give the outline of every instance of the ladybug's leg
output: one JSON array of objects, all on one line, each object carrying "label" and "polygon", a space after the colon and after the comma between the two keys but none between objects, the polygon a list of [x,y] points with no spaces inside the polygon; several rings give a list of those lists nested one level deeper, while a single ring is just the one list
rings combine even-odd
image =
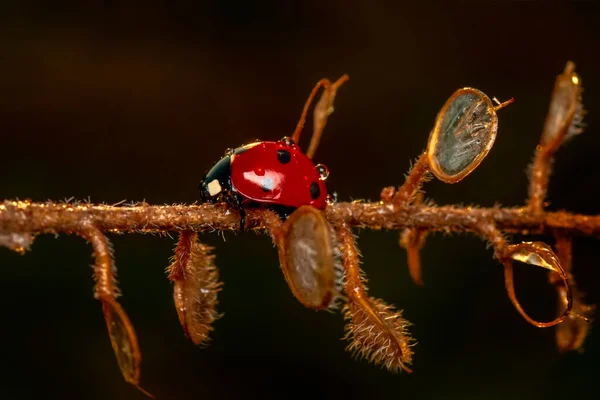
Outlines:
[{"label": "ladybug's leg", "polygon": [[245,209],[243,206],[243,198],[238,194],[232,191],[227,193],[227,197],[226,201],[235,209],[239,212],[240,216],[240,231],[243,232],[245,231],[245,222],[246,214]]},{"label": "ladybug's leg", "polygon": [[306,154],[309,159],[312,159],[320,141],[321,136],[327,121],[328,116],[333,112],[333,104],[336,94],[338,88],[349,79],[348,75],[344,75],[332,84],[328,79],[321,79],[314,87],[306,102],[298,124],[292,136],[292,140],[298,145],[299,139],[305,123],[308,109],[320,87],[324,87],[324,91],[319,101],[315,107],[313,117],[313,135],[308,150]]},{"label": "ladybug's leg", "polygon": [[240,206],[238,209],[240,216],[240,230],[241,232],[245,232],[245,223],[246,213],[244,208]]}]

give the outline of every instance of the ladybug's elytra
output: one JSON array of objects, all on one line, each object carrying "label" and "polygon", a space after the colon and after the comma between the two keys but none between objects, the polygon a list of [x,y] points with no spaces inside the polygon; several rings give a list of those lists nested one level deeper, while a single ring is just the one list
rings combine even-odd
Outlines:
[{"label": "ladybug's elytra", "polygon": [[266,206],[275,210],[283,217],[302,205],[310,205],[318,209],[325,209],[327,202],[327,189],[325,183],[329,171],[323,164],[315,165],[290,138],[284,138],[279,141],[260,141],[242,146],[230,151],[207,172],[200,186],[202,201],[213,203],[221,199],[239,209],[243,216],[243,208],[249,206]]},{"label": "ladybug's elytra", "polygon": [[[311,160],[317,146],[328,116],[333,110],[333,102],[338,87],[349,79],[346,74],[332,84],[325,78],[317,83],[307,101],[300,119],[292,138],[285,137],[279,141],[259,141],[226,151],[225,156],[220,160],[206,173],[200,186],[202,202],[214,203],[218,201],[224,201],[240,211],[242,231],[244,229],[245,207],[258,206],[267,207],[275,211],[284,219],[297,208],[307,204],[323,211],[327,204],[328,196],[325,181],[330,173],[323,164],[315,165]],[[326,89],[314,110],[314,131],[308,153],[304,154],[296,144],[300,136],[309,106],[317,91],[322,86]]]}]

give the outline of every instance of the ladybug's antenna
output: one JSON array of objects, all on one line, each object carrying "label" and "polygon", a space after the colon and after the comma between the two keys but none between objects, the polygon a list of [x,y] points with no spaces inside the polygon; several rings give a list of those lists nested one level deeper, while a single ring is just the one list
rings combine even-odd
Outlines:
[{"label": "ladybug's antenna", "polygon": [[313,117],[313,135],[308,150],[306,154],[309,159],[312,159],[320,141],[321,136],[327,121],[328,116],[333,112],[333,104],[337,90],[342,84],[349,80],[349,76],[345,74],[332,84],[329,80],[325,78],[320,80],[313,89],[306,102],[302,113],[300,119],[292,136],[292,140],[297,144],[305,123],[308,110],[318,90],[324,86],[324,91],[319,101],[315,107]]}]

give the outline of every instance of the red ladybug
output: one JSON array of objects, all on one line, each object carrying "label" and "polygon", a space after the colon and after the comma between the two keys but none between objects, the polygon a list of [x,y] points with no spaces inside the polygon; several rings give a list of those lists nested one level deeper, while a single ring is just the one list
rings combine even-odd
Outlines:
[{"label": "red ladybug", "polygon": [[242,218],[241,225],[243,230],[245,213],[243,208],[254,206],[266,206],[276,211],[284,218],[301,205],[310,205],[321,210],[326,207],[328,194],[325,181],[330,173],[323,164],[315,165],[290,138],[286,137],[279,141],[260,141],[242,146],[234,150],[228,150],[223,158],[216,163],[205,175],[200,185],[201,197],[204,202],[214,203],[218,201],[225,201],[239,210]]},{"label": "red ladybug", "polygon": [[[333,103],[337,89],[350,78],[345,74],[332,84],[328,79],[321,79],[313,89],[306,103],[292,138],[285,137],[279,141],[259,141],[226,151],[225,156],[214,165],[204,176],[200,188],[202,201],[210,203],[224,201],[239,210],[241,218],[241,230],[244,230],[245,208],[251,206],[267,207],[277,212],[284,219],[297,208],[308,204],[320,210],[325,208],[329,199],[325,182],[329,174],[328,168],[321,164],[315,165],[311,160],[315,152],[328,117],[333,110]],[[314,125],[313,134],[307,153],[302,153],[296,144],[304,126],[308,109],[319,88],[323,87],[324,91],[314,110]]]}]

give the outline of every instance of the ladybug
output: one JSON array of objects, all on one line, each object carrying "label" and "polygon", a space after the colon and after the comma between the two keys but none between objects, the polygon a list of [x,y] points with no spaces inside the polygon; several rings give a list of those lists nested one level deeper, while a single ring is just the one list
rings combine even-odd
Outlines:
[{"label": "ladybug", "polygon": [[310,205],[321,210],[327,206],[328,196],[325,182],[329,174],[328,168],[321,164],[315,165],[299,148],[292,139],[285,137],[278,141],[259,141],[226,151],[225,155],[204,176],[200,187],[202,202],[213,203],[223,200],[240,211],[241,219],[241,230],[244,229],[245,207],[267,207],[275,211],[284,219],[297,208],[304,205]]},{"label": "ladybug", "polygon": [[[345,74],[333,83],[326,79],[321,79],[314,87],[306,102],[299,121],[291,138],[285,137],[278,141],[258,141],[233,149],[228,149],[225,154],[204,176],[200,187],[201,197],[204,203],[213,203],[224,201],[241,212],[240,230],[244,231],[245,219],[245,207],[266,207],[276,211],[283,220],[296,209],[307,204],[323,211],[329,201],[335,201],[336,196],[329,197],[325,183],[330,172],[323,164],[313,164],[312,158],[317,148],[328,117],[333,111],[333,103],[337,89],[350,78]],[[314,129],[308,150],[305,155],[296,144],[304,127],[308,109],[317,92],[323,86],[324,91],[314,110]]]}]

